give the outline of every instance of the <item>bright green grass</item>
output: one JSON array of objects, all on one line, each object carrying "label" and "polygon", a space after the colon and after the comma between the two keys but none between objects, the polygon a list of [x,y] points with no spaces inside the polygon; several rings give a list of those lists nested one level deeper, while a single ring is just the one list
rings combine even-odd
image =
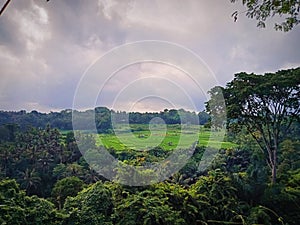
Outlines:
[{"label": "bright green grass", "polygon": [[[141,150],[150,149],[159,146],[166,150],[172,150],[180,148],[188,148],[196,141],[198,141],[198,146],[208,146],[218,148],[232,148],[236,146],[236,144],[229,142],[223,142],[222,136],[222,132],[212,132],[208,130],[203,129],[203,127],[194,125],[192,126],[186,126],[181,129],[180,125],[167,125],[167,127],[164,125],[153,125],[152,133],[150,132],[148,124],[139,124],[135,125],[131,125],[130,128],[123,125],[118,125],[115,130],[115,134],[101,134],[97,135],[96,142],[98,146],[103,146],[107,148],[113,148],[117,150],[133,149],[137,150]],[[134,129],[132,133],[130,129]]]}]

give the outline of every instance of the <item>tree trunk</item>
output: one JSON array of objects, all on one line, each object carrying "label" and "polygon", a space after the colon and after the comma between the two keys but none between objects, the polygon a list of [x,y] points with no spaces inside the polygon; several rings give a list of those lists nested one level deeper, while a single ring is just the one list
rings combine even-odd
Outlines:
[{"label": "tree trunk", "polygon": [[275,184],[276,183],[277,171],[277,148],[275,147],[273,151],[273,156],[272,171],[272,184]]}]

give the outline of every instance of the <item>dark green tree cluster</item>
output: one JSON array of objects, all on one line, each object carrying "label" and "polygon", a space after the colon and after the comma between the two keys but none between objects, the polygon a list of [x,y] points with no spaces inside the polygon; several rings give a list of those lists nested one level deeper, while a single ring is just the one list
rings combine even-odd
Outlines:
[{"label": "dark green tree cluster", "polygon": [[[116,119],[115,123],[125,123],[127,117],[130,124],[147,124],[154,118],[158,117],[164,120],[165,124],[180,124],[184,123],[193,124],[197,124],[204,125],[209,119],[209,115],[203,111],[198,113],[186,111],[182,109],[178,110],[172,109],[170,110],[166,109],[158,113],[154,112],[138,113],[140,112],[130,112],[130,113],[119,111],[110,110],[105,107],[97,107],[93,110],[87,110],[82,112],[74,110],[67,109],[60,112],[41,113],[36,111],[27,112],[24,110],[18,112],[6,111],[0,111],[0,143],[3,138],[4,141],[11,137],[12,130],[18,128],[23,131],[29,129],[30,127],[43,128],[48,124],[60,130],[72,130],[72,113],[76,113],[78,120],[77,128],[83,130],[92,130],[95,123],[98,133],[108,133],[112,132],[112,117]],[[11,127],[15,124],[18,127]]]},{"label": "dark green tree cluster", "polygon": [[36,196],[26,196],[25,192],[19,188],[18,184],[13,180],[4,179],[0,181],[0,223],[3,224],[29,225],[42,225],[46,224],[53,225],[57,225],[61,224],[65,217],[64,214],[58,212],[52,203],[44,199],[39,198]]},{"label": "dark green tree cluster", "polygon": [[220,87],[216,87],[212,89],[211,94],[212,98],[207,102],[207,109],[212,113],[220,111],[219,106],[223,104],[218,104],[220,92],[225,99],[226,104],[221,109],[227,113],[228,121],[228,126],[231,131],[236,133],[240,132],[242,128],[246,129],[259,146],[266,159],[266,162],[272,173],[272,183],[276,183],[278,162],[278,158],[281,153],[279,151],[279,144],[284,141],[292,127],[299,127],[300,115],[300,68],[295,69],[284,70],[274,73],[268,73],[261,75],[242,73],[236,74],[234,80],[226,84],[226,88]]},{"label": "dark green tree cluster", "polygon": [[[33,168],[29,162],[28,172],[30,180],[18,179],[20,186],[14,181],[2,178],[0,185],[0,220],[5,224],[61,224],[65,225],[78,224],[197,224],[243,224],[248,225],[258,224],[275,225],[283,224],[296,225],[300,214],[297,204],[300,200],[299,175],[299,138],[285,140],[279,147],[284,154],[280,155],[279,159],[281,167],[278,173],[280,178],[277,185],[270,185],[268,178],[268,170],[264,162],[264,156],[259,150],[259,146],[245,133],[244,139],[236,149],[221,149],[211,166],[204,171],[198,171],[198,166],[205,149],[197,147],[192,157],[184,168],[166,181],[149,186],[141,187],[129,187],[106,181],[96,181],[102,178],[89,179],[94,174],[84,169],[86,164],[82,158],[76,155],[76,150],[72,153],[65,149],[61,158],[58,154],[55,167],[49,164],[52,173],[43,170],[38,164],[39,160],[30,154],[26,154],[22,156],[26,162],[32,160],[37,163]],[[147,152],[138,153],[129,151],[118,152],[112,149],[108,151],[118,159],[132,165],[143,165],[163,159],[169,154],[162,149],[158,148]],[[33,135],[46,133],[44,138],[49,140],[48,144],[55,149],[55,136],[56,130],[48,127],[44,130],[37,131],[33,129],[29,133]],[[47,200],[41,198],[38,188],[51,186],[49,195],[44,195]],[[69,134],[64,137],[60,136],[63,145],[72,141],[73,135]],[[52,152],[49,148],[35,151],[36,156],[44,156],[39,151]],[[44,179],[43,172],[56,180]],[[32,148],[33,144],[30,136],[27,147]],[[22,136],[23,144],[28,134],[17,134]],[[11,164],[16,168],[24,163]],[[42,143],[34,142],[37,147]],[[66,162],[72,158],[78,160]],[[26,186],[30,183],[34,186]],[[35,196],[36,192],[40,196]]]},{"label": "dark green tree cluster", "polygon": [[[54,192],[52,189],[57,182],[64,178],[73,177],[79,178],[87,183],[97,182],[101,177],[93,171],[85,161],[79,151],[72,132],[63,135],[56,129],[52,129],[49,125],[44,129],[39,129],[33,128],[23,132],[17,131],[13,133],[14,141],[11,140],[0,143],[0,176],[3,178],[13,178],[19,183],[21,188],[25,190],[28,195],[37,195],[43,197],[51,197],[51,191],[57,205],[64,201],[64,193],[60,194],[58,186]],[[76,194],[81,187],[76,180],[69,180],[64,183],[66,185],[72,183],[70,189],[77,190]],[[94,137],[89,137],[88,142],[95,143]]]}]

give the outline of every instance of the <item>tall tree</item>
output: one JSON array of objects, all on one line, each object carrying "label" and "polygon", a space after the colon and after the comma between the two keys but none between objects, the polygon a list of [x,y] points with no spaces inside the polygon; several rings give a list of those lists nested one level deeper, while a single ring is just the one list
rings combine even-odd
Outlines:
[{"label": "tall tree", "polygon": [[274,73],[268,73],[261,75],[242,73],[236,74],[234,80],[228,83],[224,90],[225,94],[228,118],[230,118],[229,125],[245,126],[249,132],[259,145],[267,159],[267,163],[272,172],[272,183],[276,183],[276,175],[277,163],[279,144],[283,139],[293,122],[299,120],[300,106],[300,68],[295,69],[283,70]]},{"label": "tall tree", "polygon": [[225,101],[223,93],[224,93],[224,88],[219,86],[216,86],[207,92],[210,96],[210,100],[205,104],[206,109],[210,116],[210,123],[213,128],[223,128],[226,123],[226,112]]}]

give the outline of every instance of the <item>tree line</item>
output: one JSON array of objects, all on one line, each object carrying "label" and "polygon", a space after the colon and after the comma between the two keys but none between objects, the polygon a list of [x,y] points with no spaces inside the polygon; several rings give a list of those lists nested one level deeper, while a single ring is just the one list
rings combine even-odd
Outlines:
[{"label": "tree line", "polygon": [[[112,116],[116,123],[123,123],[128,122],[131,124],[148,124],[153,118],[158,117],[164,120],[165,124],[177,124],[186,123],[203,125],[209,121],[209,116],[204,110],[198,113],[186,111],[182,109],[178,110],[172,109],[166,109],[160,112],[147,112],[143,113],[137,112],[127,112],[110,110],[105,107],[97,107],[93,110],[79,111],[67,109],[59,112],[42,113],[35,110],[28,112],[24,110],[18,111],[0,111],[0,130],[1,136],[9,136],[10,129],[20,128],[21,130],[25,130],[31,127],[43,128],[48,124],[60,130],[72,130],[72,113],[76,113],[80,119],[79,127],[83,130],[89,130],[93,129],[94,124],[91,124],[91,121],[95,121],[98,132],[103,133],[107,133],[112,132]],[[13,127],[11,126],[15,123],[17,126]],[[126,121],[127,116],[128,120]]]}]

